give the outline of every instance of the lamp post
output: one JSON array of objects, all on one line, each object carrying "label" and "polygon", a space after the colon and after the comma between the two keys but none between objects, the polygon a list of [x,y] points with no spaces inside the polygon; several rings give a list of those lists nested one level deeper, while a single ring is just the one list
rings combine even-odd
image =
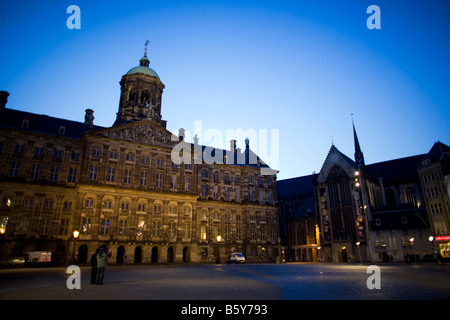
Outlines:
[{"label": "lamp post", "polygon": [[436,248],[435,250],[434,240],[434,236],[432,235],[430,235],[428,239],[431,247],[432,253],[432,258],[434,259],[436,258],[437,260]]},{"label": "lamp post", "polygon": [[74,230],[73,233],[74,243],[72,253],[72,258],[71,256],[72,261],[72,264],[75,264],[75,250],[77,238],[79,237],[79,232],[78,230]]},{"label": "lamp post", "polygon": [[366,202],[365,181],[363,176],[363,172],[361,170],[360,164],[358,164],[358,169],[355,173],[355,176],[360,176],[354,180],[357,180],[357,187],[360,187],[361,197],[361,202],[363,210],[364,219],[365,225],[365,234],[367,246],[369,250],[369,260],[371,264],[372,262],[372,251],[370,234],[370,230],[369,217],[371,220],[370,214],[371,216],[370,207],[366,205],[370,202],[367,200]]},{"label": "lamp post", "polygon": [[412,237],[411,236],[410,241],[412,244],[414,256],[415,261],[417,264],[417,259],[415,250],[414,241],[414,237]]},{"label": "lamp post", "polygon": [[362,262],[360,250],[360,244],[362,244],[358,241],[356,244],[358,248],[359,258],[361,264]]},{"label": "lamp post", "polygon": [[220,264],[220,244],[222,239],[221,235],[217,235],[216,239],[218,243],[218,264]]}]

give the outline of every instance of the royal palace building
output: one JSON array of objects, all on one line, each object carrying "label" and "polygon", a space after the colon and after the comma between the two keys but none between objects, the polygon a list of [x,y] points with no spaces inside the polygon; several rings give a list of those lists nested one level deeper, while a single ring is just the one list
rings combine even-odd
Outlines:
[{"label": "royal palace building", "polygon": [[276,173],[252,152],[247,139],[245,150],[236,149],[236,140],[231,141],[229,150],[216,149],[200,145],[195,137],[193,142],[184,141],[184,129],[175,134],[168,131],[161,114],[161,104],[164,85],[155,71],[150,68],[146,52],[138,65],[122,76],[119,106],[116,120],[111,127],[94,126],[94,110],[86,109],[84,123],[5,108],[9,93],[1,91],[0,131],[0,257],[20,256],[29,251],[52,251],[54,260],[64,263],[73,258],[84,264],[100,245],[105,245],[113,252],[109,262],[146,263],[211,262],[224,262],[230,252],[243,252],[248,261],[272,262],[278,255],[278,220],[276,204]]}]

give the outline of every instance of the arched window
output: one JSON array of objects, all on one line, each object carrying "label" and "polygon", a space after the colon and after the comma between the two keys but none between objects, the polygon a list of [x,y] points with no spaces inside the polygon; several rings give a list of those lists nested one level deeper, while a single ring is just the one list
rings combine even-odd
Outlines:
[{"label": "arched window", "polygon": [[135,101],[136,99],[137,94],[136,93],[136,89],[132,88],[129,92],[128,99],[128,101]]},{"label": "arched window", "polygon": [[340,166],[336,165],[334,165],[330,170],[328,175],[327,180],[336,180],[347,179],[348,177],[344,170]]},{"label": "arched window", "polygon": [[413,187],[411,186],[407,186],[405,190],[405,194],[406,202],[409,204],[413,204],[411,205],[417,206],[417,203],[415,191]]},{"label": "arched window", "polygon": [[146,104],[151,104],[150,97],[150,95],[149,90],[143,90],[141,96],[141,103]]}]

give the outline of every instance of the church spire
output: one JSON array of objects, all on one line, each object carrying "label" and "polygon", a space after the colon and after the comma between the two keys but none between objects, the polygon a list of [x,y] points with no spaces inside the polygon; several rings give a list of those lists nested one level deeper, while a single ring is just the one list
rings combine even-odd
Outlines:
[{"label": "church spire", "polygon": [[353,119],[353,113],[352,116],[352,122],[353,128],[354,142],[355,152],[354,157],[355,155],[355,161],[359,169],[361,166],[365,166],[365,163],[363,153],[360,146],[358,137],[356,131]]}]

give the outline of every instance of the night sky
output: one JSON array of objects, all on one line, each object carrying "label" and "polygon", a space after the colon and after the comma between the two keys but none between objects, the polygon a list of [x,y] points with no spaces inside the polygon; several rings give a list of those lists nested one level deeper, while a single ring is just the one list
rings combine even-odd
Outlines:
[{"label": "night sky", "polygon": [[[195,1],[0,1],[0,90],[9,91],[8,108],[84,122],[85,108],[93,108],[96,125],[111,126],[115,120],[120,94],[120,78],[130,69],[138,65],[144,53],[144,43],[149,40],[148,54],[151,68],[157,72],[165,86],[161,111],[169,130],[175,133],[183,126],[190,134],[199,133],[200,143],[229,149],[228,132],[244,132],[237,138],[239,147],[244,149],[246,136],[250,138],[250,147],[259,153],[264,138],[271,142],[271,135],[280,139],[268,145],[266,162],[279,172],[278,179],[307,175],[320,170],[332,143],[343,153],[354,158],[352,115],[367,164],[425,153],[438,141],[450,144],[450,1],[436,1],[253,1],[215,0]],[[67,20],[72,16],[66,10],[71,4],[80,7],[80,29],[68,29]],[[374,14],[365,12],[371,4],[380,7],[380,29],[369,29],[366,22]],[[195,123],[201,123],[201,132],[194,132]]]}]

